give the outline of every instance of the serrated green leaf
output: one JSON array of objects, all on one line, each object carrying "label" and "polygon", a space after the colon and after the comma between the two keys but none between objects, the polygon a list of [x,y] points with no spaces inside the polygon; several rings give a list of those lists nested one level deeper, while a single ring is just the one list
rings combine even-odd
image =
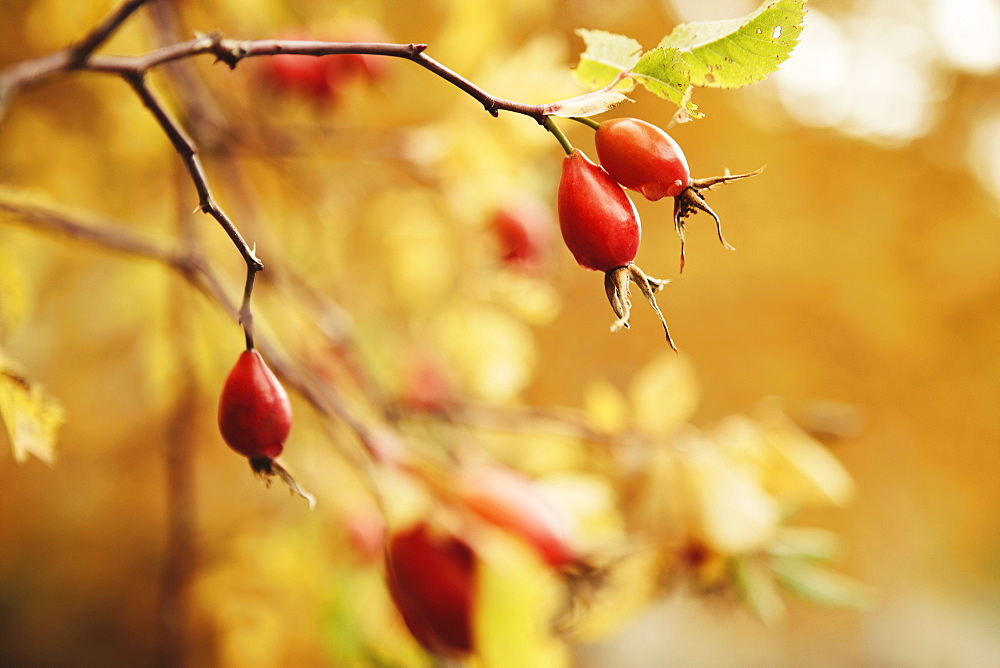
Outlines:
[{"label": "serrated green leaf", "polygon": [[774,558],[771,563],[771,567],[779,584],[795,594],[815,604],[828,607],[863,609],[868,607],[873,603],[874,595],[871,587],[850,577],[809,560],[790,558]]},{"label": "serrated green leaf", "polygon": [[698,108],[690,100],[686,93],[691,86],[690,67],[683,57],[680,51],[674,48],[657,47],[643,54],[632,70],[630,77],[645,87],[651,92],[680,106],[686,106],[693,111]]},{"label": "serrated green leaf", "polygon": [[788,58],[801,33],[805,0],[771,0],[746,17],[730,20],[682,24],[660,42],[659,47],[679,49],[690,68],[690,80],[695,85],[722,88],[736,88],[762,80]]},{"label": "serrated green leaf", "polygon": [[622,93],[614,90],[601,90],[546,105],[545,114],[560,117],[587,117],[605,112],[621,103],[631,99]]},{"label": "serrated green leaf", "polygon": [[[600,30],[591,30],[579,29],[575,32],[582,37],[585,43],[585,49],[576,68],[573,69],[573,74],[579,83],[593,90],[603,88],[609,85],[624,72],[632,68],[639,60],[642,50],[641,44],[632,38]],[[627,92],[635,85],[627,80],[622,80],[615,88]]]},{"label": "serrated green leaf", "polygon": [[63,411],[58,402],[38,386],[6,366],[0,357],[0,420],[4,423],[13,451],[15,461],[20,465],[31,455],[50,465],[54,464],[55,454],[56,431],[64,420]]}]

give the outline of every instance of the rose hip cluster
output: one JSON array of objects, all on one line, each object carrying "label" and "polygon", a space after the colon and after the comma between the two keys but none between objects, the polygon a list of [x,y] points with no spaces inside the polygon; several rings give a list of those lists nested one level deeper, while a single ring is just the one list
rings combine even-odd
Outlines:
[{"label": "rose hip cluster", "polygon": [[594,164],[578,148],[571,151],[564,160],[557,198],[560,226],[565,243],[580,265],[588,269],[605,272],[605,288],[614,313],[618,318],[612,326],[612,332],[627,326],[631,307],[629,285],[634,282],[660,318],[668,343],[676,350],[665,320],[655,300],[655,293],[669,281],[648,277],[634,262],[641,240],[641,224],[634,205],[625,192],[625,188],[633,189],[653,201],[669,196],[674,198],[674,224],[681,241],[681,271],[685,263],[684,218],[698,210],[708,213],[715,220],[720,241],[726,248],[733,249],[722,236],[720,219],[705,201],[702,192],[717,185],[759,174],[761,170],[744,174],[692,179],[685,156],[677,143],[660,128],[639,119],[623,118],[600,123],[596,128],[595,145],[601,165]]}]

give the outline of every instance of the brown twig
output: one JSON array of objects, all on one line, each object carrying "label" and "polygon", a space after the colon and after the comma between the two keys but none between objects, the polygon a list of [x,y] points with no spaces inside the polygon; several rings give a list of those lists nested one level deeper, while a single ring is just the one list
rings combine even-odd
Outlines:
[{"label": "brown twig", "polygon": [[[22,223],[33,229],[68,236],[100,247],[156,262],[178,272],[205,296],[234,318],[238,317],[240,309],[229,296],[218,276],[200,253],[194,248],[182,248],[171,250],[128,231],[120,224],[107,223],[97,224],[80,221],[64,214],[47,208],[0,199],[0,210],[10,215],[0,222]],[[256,346],[267,359],[274,372],[285,381],[289,388],[298,393],[321,415],[339,419],[358,439],[364,448],[373,459],[381,459],[383,455],[377,434],[355,411],[339,391],[323,381],[268,340],[257,337]]]},{"label": "brown twig", "polygon": [[70,47],[70,67],[77,67],[83,65],[95,50],[111,37],[118,28],[138,9],[151,0],[126,0],[115,10],[74,46]]}]

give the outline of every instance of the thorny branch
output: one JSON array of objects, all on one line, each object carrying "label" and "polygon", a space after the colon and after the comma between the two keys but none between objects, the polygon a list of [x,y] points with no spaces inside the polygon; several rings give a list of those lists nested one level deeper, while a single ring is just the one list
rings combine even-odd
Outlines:
[{"label": "thorny branch", "polygon": [[[38,231],[56,234],[87,242],[102,248],[157,262],[177,272],[200,292],[232,316],[238,315],[238,307],[228,296],[215,272],[196,249],[184,247],[170,249],[111,223],[97,224],[76,219],[54,210],[0,198],[0,212],[7,214],[6,222],[19,223]],[[441,416],[442,420],[452,423],[514,432],[523,430],[525,422],[533,422],[532,431],[539,427],[554,434],[576,437],[596,444],[626,446],[642,441],[640,434],[611,434],[591,428],[581,416],[569,411],[552,411],[540,409],[505,409],[479,404],[468,403],[457,407],[453,414]],[[323,416],[338,418],[358,437],[366,451],[376,460],[384,459],[383,446],[376,431],[354,412],[346,398],[333,387],[284,355],[266,337],[259,337],[258,346],[276,372],[291,387],[301,394],[314,409]]]},{"label": "thorny branch", "polygon": [[129,57],[93,55],[95,51],[138,9],[151,0],[127,0],[78,43],[56,53],[15,64],[0,73],[0,119],[14,96],[22,90],[42,84],[60,73],[74,70],[117,75],[126,81],[159,124],[183,162],[198,193],[200,210],[212,216],[225,231],[244,259],[247,269],[243,300],[237,316],[244,330],[247,348],[254,348],[253,319],[250,302],[256,273],[265,267],[229,218],[214,200],[194,142],[184,129],[170,114],[145,80],[148,71],[175,61],[204,54],[213,55],[232,69],[245,58],[286,54],[317,56],[340,54],[360,54],[404,58],[415,63],[455,86],[481,103],[488,112],[496,118],[502,110],[529,116],[544,126],[547,118],[545,105],[531,105],[492,96],[477,85],[427,55],[425,44],[399,44],[368,42],[334,42],[279,40],[240,41],[223,39],[218,33],[200,35],[193,40],[163,47],[141,56]]},{"label": "thorny branch", "polygon": [[[53,233],[84,241],[103,248],[154,261],[176,271],[199,291],[233,317],[239,316],[239,308],[227,293],[220,278],[197,249],[181,247],[172,250],[112,224],[94,224],[74,219],[52,209],[0,199],[0,212],[7,214],[6,222],[19,223],[40,231]],[[345,398],[332,386],[294,362],[267,340],[257,341],[257,346],[268,359],[270,366],[321,415],[338,418],[357,436],[367,451],[378,459],[382,454],[376,437],[362,419],[354,414]]]}]

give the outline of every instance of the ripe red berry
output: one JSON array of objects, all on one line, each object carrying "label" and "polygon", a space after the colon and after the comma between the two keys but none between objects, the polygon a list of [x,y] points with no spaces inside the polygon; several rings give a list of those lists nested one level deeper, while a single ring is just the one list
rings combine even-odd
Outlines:
[{"label": "ripe red berry", "polygon": [[595,145],[602,167],[621,185],[639,192],[650,200],[658,200],[665,196],[675,197],[691,184],[690,172],[683,152],[677,142],[659,127],[635,118],[622,118],[602,122],[595,133]]},{"label": "ripe red berry", "polygon": [[625,191],[604,169],[590,161],[581,151],[574,149],[564,160],[558,191],[558,215],[564,241],[580,265],[586,268],[605,272],[605,290],[613,310],[618,318],[612,326],[612,331],[628,327],[631,305],[629,294],[630,281],[636,283],[660,319],[669,344],[675,348],[664,318],[653,295],[668,282],[646,276],[633,262],[638,250],[641,237],[641,227],[637,211]]},{"label": "ripe red berry", "polygon": [[467,507],[489,522],[518,536],[534,548],[546,563],[556,568],[568,565],[577,561],[575,553],[569,542],[571,520],[563,514],[545,498],[531,480],[513,471],[497,468],[485,468],[465,473],[459,487],[460,497]]},{"label": "ripe red berry", "polygon": [[564,160],[557,198],[560,226],[564,241],[580,265],[588,269],[606,272],[629,264],[636,256],[641,236],[640,221],[635,207],[621,186],[611,178],[605,170],[591,162],[580,150],[573,150]]},{"label": "ripe red berry", "polygon": [[341,75],[339,68],[330,65],[332,60],[339,56],[328,56],[320,57],[296,54],[278,54],[265,59],[265,74],[269,83],[277,90],[313,99],[319,102],[331,102],[335,98]]},{"label": "ripe red berry", "polygon": [[526,274],[538,274],[544,269],[549,260],[555,224],[551,209],[533,196],[522,195],[513,199],[495,212],[492,221],[492,226],[497,238],[501,258],[508,267]]},{"label": "ripe red berry", "polygon": [[[337,103],[342,88],[351,80],[361,78],[370,83],[379,82],[386,74],[388,65],[386,57],[368,54],[335,54],[323,56],[316,56],[297,54],[278,54],[264,59],[263,70],[268,83],[277,90],[293,95],[299,95],[324,105],[331,106]],[[322,38],[322,41],[367,43],[387,41],[388,37],[383,29],[376,23],[358,21],[344,24],[332,30],[332,36]],[[313,40],[310,36],[299,33],[289,33],[283,38],[290,40]]]},{"label": "ripe red berry", "polygon": [[280,455],[291,428],[292,413],[287,393],[255,349],[243,351],[230,372],[222,389],[218,413],[219,426],[223,439],[235,451],[253,460],[272,460]]},{"label": "ripe red berry", "polygon": [[636,118],[623,118],[603,122],[598,126],[595,137],[597,152],[602,165],[619,184],[642,193],[648,200],[658,200],[665,196],[675,197],[674,208],[675,229],[681,241],[680,265],[683,272],[685,261],[684,219],[698,210],[706,212],[715,220],[719,240],[727,249],[734,250],[723,237],[720,218],[707,204],[701,191],[711,190],[714,186],[760,174],[762,168],[746,174],[718,176],[692,180],[684,154],[677,142],[657,126]]},{"label": "ripe red berry", "polygon": [[389,591],[395,605],[415,639],[424,647],[435,654],[452,655],[470,653],[474,647],[472,618],[474,606],[476,575],[476,556],[469,544],[452,535],[437,534],[424,522],[394,533],[390,538],[386,552],[386,574]]}]

